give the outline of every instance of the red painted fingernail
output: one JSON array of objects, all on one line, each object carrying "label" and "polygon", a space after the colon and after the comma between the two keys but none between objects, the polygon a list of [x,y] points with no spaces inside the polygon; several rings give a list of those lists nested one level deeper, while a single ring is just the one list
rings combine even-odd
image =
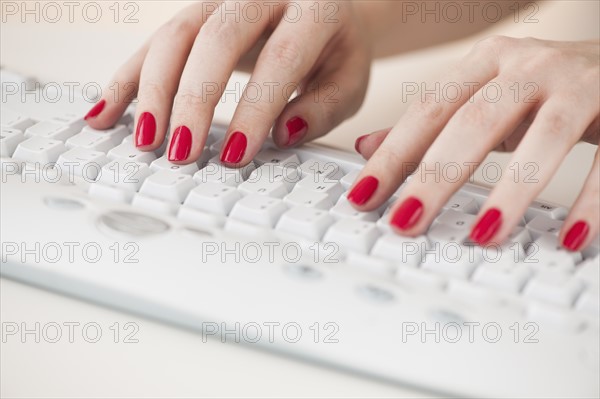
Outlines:
[{"label": "red painted fingernail", "polygon": [[355,149],[357,153],[361,154],[360,149],[360,143],[369,135],[364,135],[359,137],[358,137],[355,142]]},{"label": "red painted fingernail", "polygon": [[293,117],[287,121],[286,125],[288,132],[288,140],[286,144],[288,146],[292,146],[302,140],[303,137],[305,136],[308,129],[308,125],[306,121],[299,117]]},{"label": "red painted fingernail", "polygon": [[100,113],[104,108],[107,102],[103,99],[93,106],[87,114],[85,115],[84,120],[95,117],[100,114]]},{"label": "red painted fingernail", "polygon": [[239,132],[234,132],[229,139],[229,140],[222,153],[220,160],[225,163],[235,164],[239,163],[242,159],[245,153],[247,145],[247,138],[243,133]]},{"label": "red painted fingernail", "polygon": [[180,126],[174,131],[169,150],[168,157],[168,161],[183,161],[187,159],[191,151],[192,141],[192,135],[190,129],[185,126]]},{"label": "red painted fingernail", "polygon": [[418,199],[414,197],[410,197],[406,199],[396,211],[389,223],[399,229],[404,230],[408,229],[416,224],[423,212],[423,206],[422,202]]},{"label": "red painted fingernail", "polygon": [[348,195],[348,200],[353,203],[357,205],[362,205],[366,203],[372,196],[376,190],[378,186],[378,179],[371,176],[367,176],[358,182],[352,190]]},{"label": "red painted fingernail", "polygon": [[481,217],[470,233],[470,239],[480,245],[485,245],[491,240],[499,229],[502,223],[502,214],[500,210],[496,208],[492,208],[487,210],[485,214]]},{"label": "red painted fingernail", "polygon": [[137,147],[147,146],[152,144],[154,140],[156,131],[156,124],[154,116],[148,112],[143,112],[139,118],[136,130],[135,143]]},{"label": "red painted fingernail", "polygon": [[585,240],[589,232],[589,225],[584,221],[578,221],[572,226],[566,235],[563,241],[563,246],[567,249],[573,251],[577,251],[581,246]]}]

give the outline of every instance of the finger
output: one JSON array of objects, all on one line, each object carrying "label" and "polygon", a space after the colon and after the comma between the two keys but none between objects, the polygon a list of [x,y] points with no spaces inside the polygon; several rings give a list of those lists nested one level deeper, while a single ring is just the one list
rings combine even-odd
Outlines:
[{"label": "finger", "polygon": [[357,153],[361,154],[366,160],[370,159],[370,158],[383,142],[392,129],[391,127],[386,129],[380,130],[369,134],[358,137],[355,142],[355,149]]},{"label": "finger", "polygon": [[[480,211],[480,215],[471,232],[471,239],[477,243],[484,244],[491,242],[502,243],[519,222],[531,202],[537,197],[553,176],[562,161],[584,132],[598,112],[598,101],[574,101],[581,97],[586,98],[584,93],[562,93],[549,99],[544,103],[532,125],[515,152],[509,164],[510,169],[505,172]],[[524,167],[526,165],[534,165],[537,172],[534,176],[526,179],[510,171]],[[577,108],[572,106],[577,103]]]},{"label": "finger", "polygon": [[357,209],[365,211],[372,210],[382,205],[416,167],[428,148],[453,115],[472,97],[474,90],[493,79],[498,71],[497,56],[484,49],[470,52],[437,87],[447,87],[453,85],[459,85],[461,89],[451,101],[447,101],[438,93],[429,93],[413,103],[387,136],[379,147],[371,157],[359,176],[357,180],[357,184],[367,177],[376,179],[378,183],[375,190],[369,193],[358,203],[352,203]]},{"label": "finger", "polygon": [[598,234],[599,229],[600,217],[600,150],[597,150],[591,171],[589,173],[583,188],[564,223],[560,234],[559,239],[563,247],[571,251],[578,251],[584,248],[590,244]]},{"label": "finger", "polygon": [[[251,48],[269,23],[269,18],[260,18],[256,23],[238,19],[239,14],[230,12],[231,3],[225,1],[206,21],[196,37],[182,74],[173,107],[171,121],[171,137],[167,158],[174,163],[190,163],[199,157],[204,146],[215,108],[232,73],[242,54]],[[261,8],[262,15],[269,15],[269,9],[261,2],[251,4]]]},{"label": "finger", "polygon": [[203,7],[193,6],[187,8],[157,31],[148,51],[142,68],[138,93],[138,103],[136,109],[136,118],[135,145],[139,148],[145,150],[154,150],[162,144],[167,128],[175,94],[178,86],[180,77],[194,40],[206,18]]},{"label": "finger", "polygon": [[[284,17],[262,50],[249,83],[246,88],[232,120],[227,138],[221,154],[221,162],[232,165],[246,165],[260,149],[276,119],[282,112],[300,81],[306,77],[314,66],[327,43],[339,28],[338,24],[325,23],[321,24],[315,23],[313,18],[302,18],[297,22]],[[295,133],[300,133],[308,127],[306,119],[297,116],[294,123]],[[304,12],[309,12],[312,4],[300,2]],[[237,143],[246,143],[246,148],[237,148]],[[289,8],[293,14],[299,13],[296,8]]]},{"label": "finger", "polygon": [[137,50],[129,60],[119,68],[109,85],[105,88],[101,97],[97,103],[90,109],[84,118],[92,128],[101,130],[106,129],[114,125],[119,119],[125,111],[127,107],[135,98],[139,82],[141,68],[148,50],[150,41],[147,41],[141,48]]}]

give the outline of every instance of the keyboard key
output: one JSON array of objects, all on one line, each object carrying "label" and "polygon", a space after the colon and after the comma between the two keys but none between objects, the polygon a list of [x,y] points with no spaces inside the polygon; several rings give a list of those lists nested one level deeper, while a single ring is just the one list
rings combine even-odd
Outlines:
[{"label": "keyboard key", "polygon": [[80,131],[80,127],[74,127],[60,123],[56,121],[49,120],[40,122],[26,129],[24,133],[26,137],[40,137],[48,139],[60,140],[62,141],[66,140]]},{"label": "keyboard key", "polygon": [[444,288],[446,284],[446,279],[441,276],[419,268],[399,266],[395,276],[396,281],[411,288],[416,287],[423,289],[427,289],[436,291]]},{"label": "keyboard key", "polygon": [[320,177],[316,179],[312,176],[308,176],[299,181],[295,187],[295,189],[301,189],[311,191],[311,192],[327,194],[332,203],[336,203],[339,198],[343,192],[343,188],[339,182],[330,180],[325,177]]},{"label": "keyboard key", "polygon": [[240,193],[233,187],[218,183],[202,183],[191,191],[186,199],[184,204],[192,208],[211,213],[219,214],[225,216],[229,214],[235,204],[241,197]]},{"label": "keyboard key", "polygon": [[207,227],[217,228],[221,228],[225,225],[226,219],[223,215],[219,215],[201,211],[184,205],[180,207],[177,216],[178,219],[185,222],[197,227],[203,229]]},{"label": "keyboard key", "polygon": [[486,202],[490,192],[490,189],[477,185],[469,183],[465,183],[461,188],[458,194],[467,196],[475,200],[479,206],[481,208],[485,202]]},{"label": "keyboard key", "polygon": [[15,129],[23,131],[34,124],[35,122],[31,119],[23,115],[22,115],[8,107],[2,106],[0,114],[0,126],[7,128]]},{"label": "keyboard key", "polygon": [[251,194],[257,194],[270,196],[278,198],[282,198],[287,195],[294,185],[300,178],[300,174],[297,169],[277,166],[276,164],[265,164],[253,171],[249,178],[238,187],[239,191],[244,195]]},{"label": "keyboard key", "polygon": [[144,209],[152,212],[153,213],[161,213],[169,215],[176,215],[180,206],[179,203],[173,202],[168,202],[161,199],[151,197],[138,193],[134,195],[132,202],[132,206],[136,208]]},{"label": "keyboard key", "polygon": [[139,191],[145,179],[151,175],[148,165],[131,161],[126,162],[120,161],[112,161],[103,167],[97,181],[105,185],[119,188],[130,191]]},{"label": "keyboard key", "polygon": [[559,246],[557,236],[550,234],[545,234],[540,236],[535,242],[528,246],[525,261],[529,266],[537,270],[552,270],[557,271],[572,272],[576,263],[579,263],[582,259],[581,253],[568,251]]},{"label": "keyboard key", "polygon": [[290,152],[286,152],[269,148],[261,151],[254,157],[254,161],[257,165],[261,166],[268,163],[277,165],[282,166],[286,166],[296,168],[300,165],[300,161],[296,155]]},{"label": "keyboard key", "polygon": [[584,287],[580,280],[572,278],[572,276],[568,274],[556,272],[537,273],[529,282],[524,289],[524,295],[527,297],[540,300],[554,304],[564,306],[571,306]]},{"label": "keyboard key", "polygon": [[328,195],[324,193],[316,193],[311,191],[300,189],[295,189],[289,194],[284,197],[284,201],[287,205],[291,207],[298,206],[304,206],[311,207],[319,209],[330,209],[333,205]]},{"label": "keyboard key", "polygon": [[327,230],[335,221],[333,217],[323,210],[307,207],[295,207],[282,215],[277,225],[277,229],[285,232],[298,235],[308,239],[317,241],[321,239]]},{"label": "keyboard key", "polygon": [[434,223],[429,229],[426,234],[430,241],[436,242],[447,243],[457,243],[461,244],[463,242],[468,238],[469,234],[469,228],[457,228],[441,223]]},{"label": "keyboard key", "polygon": [[53,121],[72,128],[77,132],[81,131],[81,130],[87,124],[80,113],[76,113],[68,112],[70,113],[65,113],[52,117],[51,121]]},{"label": "keyboard key", "polygon": [[377,258],[364,254],[351,251],[346,257],[345,263],[355,268],[360,269],[371,274],[376,274],[385,277],[394,277],[396,273],[397,269],[393,262],[383,259]]},{"label": "keyboard key", "polygon": [[564,220],[568,213],[567,209],[562,207],[549,204],[538,201],[534,201],[528,208],[525,215],[525,220],[529,222],[536,218],[534,217],[541,216],[547,218],[560,220]]},{"label": "keyboard key", "polygon": [[168,160],[167,156],[163,156],[151,162],[150,167],[151,171],[156,172],[160,171],[165,170],[172,172],[184,174],[192,176],[199,171],[198,164],[194,162],[186,165],[180,165],[172,163]]},{"label": "keyboard key", "polygon": [[580,279],[586,286],[596,286],[596,287],[600,285],[600,266],[597,259],[591,259],[584,262],[577,266],[575,274],[576,278]]},{"label": "keyboard key", "polygon": [[559,330],[571,332],[579,331],[583,326],[583,320],[574,313],[559,307],[547,304],[535,302],[533,302],[528,306],[527,313],[527,320],[541,324],[540,328],[550,327]]},{"label": "keyboard key", "polygon": [[360,173],[360,170],[353,170],[353,171],[343,176],[340,180],[340,182],[345,190],[348,190],[354,183],[358,177]]},{"label": "keyboard key", "polygon": [[101,171],[101,168],[110,162],[110,161],[103,152],[94,151],[82,148],[76,147],[60,155],[56,165],[60,167],[63,173],[67,173],[71,176],[79,176],[88,181],[96,180]]},{"label": "keyboard key", "polygon": [[194,175],[194,180],[197,184],[208,183],[206,182],[220,183],[232,186],[238,186],[246,180],[255,169],[255,164],[252,162],[244,167],[240,168],[229,168],[221,164],[218,157],[213,157],[205,167]]},{"label": "keyboard key", "polygon": [[127,128],[121,124],[114,127],[114,128],[102,131],[93,129],[88,126],[84,128],[81,132],[68,139],[65,144],[69,148],[80,147],[96,151],[106,152],[120,144],[128,133]]},{"label": "keyboard key", "polygon": [[47,139],[37,137],[33,137],[19,143],[13,155],[14,159],[20,160],[32,163],[38,163],[44,165],[56,162],[61,154],[67,150],[67,149],[62,141]]},{"label": "keyboard key", "polygon": [[128,161],[132,161],[149,164],[156,159],[156,155],[151,151],[142,151],[137,148],[132,142],[124,142],[113,148],[109,151],[107,155],[109,159],[113,160]]},{"label": "keyboard key", "polygon": [[553,219],[543,215],[536,216],[526,224],[526,227],[530,232],[533,238],[536,239],[542,235],[547,234],[558,235],[562,226],[563,222],[559,220]]},{"label": "keyboard key", "polygon": [[449,210],[465,213],[466,214],[475,215],[479,212],[479,207],[476,200],[471,197],[470,196],[458,193],[451,197],[444,207],[444,209]]},{"label": "keyboard key", "polygon": [[419,265],[423,258],[423,254],[429,247],[429,243],[426,237],[422,236],[418,237],[407,237],[398,235],[393,233],[384,235],[378,239],[373,248],[371,255],[406,265],[415,267]]},{"label": "keyboard key", "polygon": [[2,127],[0,133],[0,157],[7,158],[11,158],[19,143],[25,140],[25,137],[21,131],[17,129]]},{"label": "keyboard key", "polygon": [[89,193],[91,196],[115,202],[127,203],[131,203],[135,193],[134,191],[126,190],[119,187],[94,183],[89,186]]},{"label": "keyboard key", "polygon": [[195,186],[193,182],[192,177],[188,175],[172,173],[168,171],[159,171],[145,179],[140,189],[140,193],[146,196],[177,203],[183,203],[189,193]]},{"label": "keyboard key", "polygon": [[575,308],[583,312],[587,312],[591,316],[598,318],[600,314],[600,293],[598,285],[588,288],[581,294],[576,303]]},{"label": "keyboard key", "polygon": [[260,226],[267,227],[274,227],[282,214],[286,212],[287,208],[283,201],[279,199],[255,194],[251,194],[246,196],[236,203],[231,212],[230,217],[241,221]]},{"label": "keyboard key", "polygon": [[451,277],[463,279],[469,278],[481,260],[479,253],[470,247],[459,245],[455,243],[434,243],[427,252],[424,253],[422,267],[424,270],[428,270],[435,273],[439,273]]},{"label": "keyboard key", "polygon": [[498,262],[482,262],[475,271],[472,278],[477,283],[502,290],[516,293],[521,290],[532,274],[531,270],[525,264],[519,263],[515,263],[509,260],[505,260]]},{"label": "keyboard key", "polygon": [[375,222],[381,217],[377,211],[363,212],[357,210],[351,205],[346,196],[342,195],[339,199],[335,206],[330,210],[331,214],[337,219],[350,218],[368,221]]},{"label": "keyboard key", "polygon": [[380,233],[375,223],[351,219],[342,219],[333,225],[327,232],[323,240],[325,242],[333,242],[337,243],[348,251],[350,250],[362,253],[368,253],[371,249],[380,235]]},{"label": "keyboard key", "polygon": [[437,218],[437,222],[441,223],[454,228],[462,229],[467,228],[473,224],[475,220],[475,216],[470,214],[464,213],[451,209],[447,209],[440,214]]},{"label": "keyboard key", "polygon": [[341,170],[340,166],[332,162],[327,162],[322,160],[314,159],[310,159],[300,165],[299,169],[303,177],[307,177],[311,176],[317,179],[320,177],[327,177],[331,180],[338,180],[342,177],[343,173]]}]

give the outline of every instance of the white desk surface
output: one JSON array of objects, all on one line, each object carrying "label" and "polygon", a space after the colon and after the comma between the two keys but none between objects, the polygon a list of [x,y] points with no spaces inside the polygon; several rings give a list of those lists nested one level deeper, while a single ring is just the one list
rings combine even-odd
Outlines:
[{"label": "white desk surface", "polygon": [[[0,279],[0,317],[2,322],[32,323],[97,322],[107,336],[94,345],[76,337],[74,344],[62,341],[58,344],[10,341],[1,344],[0,359],[1,397],[334,397],[428,397],[420,391],[334,370],[261,351],[211,340],[204,342],[198,334],[44,291],[5,279]],[[9,18],[1,24],[0,47],[1,63],[5,67],[34,76],[44,82],[106,82],[120,62],[153,30],[187,2],[139,2],[138,24],[116,24],[106,17],[96,24],[87,23],[80,18],[73,23],[22,22],[17,18]],[[461,42],[379,62],[375,65],[365,105],[357,115],[336,129],[321,142],[352,150],[355,137],[394,124],[407,105],[402,100],[397,86],[389,82],[413,81],[418,82],[431,80],[443,72],[444,66],[464,54],[476,39],[472,38]],[[541,2],[536,24],[516,24],[510,21],[498,25],[488,32],[516,36],[530,36],[559,40],[580,40],[600,37],[598,1],[570,1]],[[553,180],[540,196],[544,199],[569,206],[576,197],[591,164],[595,146],[578,145],[569,156]],[[109,327],[115,323],[135,322],[139,327],[138,344],[113,343]],[[221,104],[216,117],[226,121],[236,104]],[[507,155],[492,154],[488,160],[506,164]],[[242,82],[245,77],[236,75]]]}]

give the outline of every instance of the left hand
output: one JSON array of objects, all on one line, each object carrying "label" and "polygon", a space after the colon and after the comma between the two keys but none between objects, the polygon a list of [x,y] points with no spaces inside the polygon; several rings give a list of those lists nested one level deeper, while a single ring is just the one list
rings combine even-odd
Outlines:
[{"label": "left hand", "polygon": [[[395,127],[358,138],[356,148],[368,161],[348,197],[358,210],[369,211],[379,207],[413,171],[415,176],[404,187],[391,211],[390,222],[395,231],[403,235],[416,236],[424,232],[450,197],[469,179],[470,175],[491,150],[515,151],[509,166],[520,168],[520,174],[505,172],[482,208],[471,232],[471,239],[479,244],[502,243],[519,223],[528,206],[543,189],[573,146],[580,140],[598,144],[600,136],[600,47],[598,42],[559,42],[538,40],[532,38],[518,39],[498,36],[482,40],[440,83],[441,93],[429,93],[411,106]],[[588,245],[598,233],[600,226],[600,165],[597,151],[592,169],[580,194],[564,223],[559,239],[565,248],[576,252]],[[446,179],[438,172],[448,165],[460,172],[457,179]],[[535,183],[525,180],[524,164],[536,167]],[[463,90],[451,91],[453,85]]]}]

